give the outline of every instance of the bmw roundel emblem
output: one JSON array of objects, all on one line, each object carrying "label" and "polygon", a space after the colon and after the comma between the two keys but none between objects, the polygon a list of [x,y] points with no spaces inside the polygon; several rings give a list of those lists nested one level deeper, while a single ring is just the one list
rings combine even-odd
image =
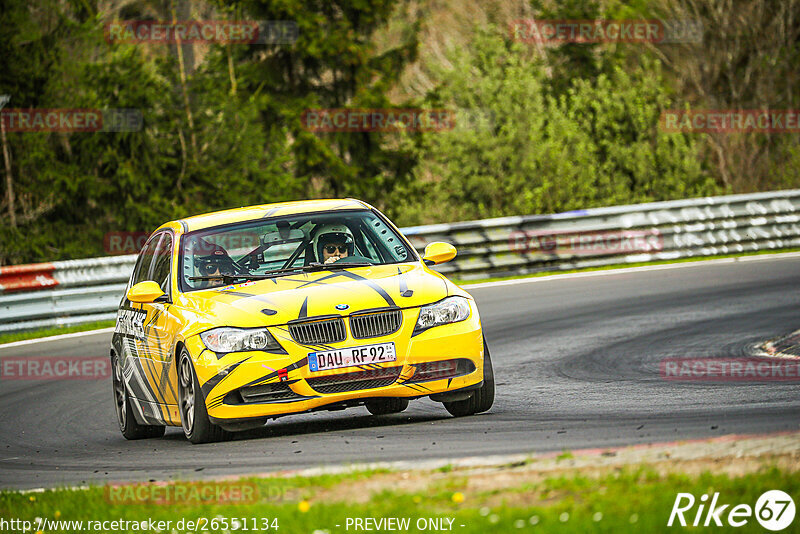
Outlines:
[{"label": "bmw roundel emblem", "polygon": [[349,307],[349,305],[345,304],[338,304],[334,307],[338,310],[347,310]]}]

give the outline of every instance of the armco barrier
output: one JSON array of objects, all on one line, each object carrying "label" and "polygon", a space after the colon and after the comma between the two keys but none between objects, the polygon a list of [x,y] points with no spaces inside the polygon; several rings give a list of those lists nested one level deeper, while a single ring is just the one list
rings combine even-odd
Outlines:
[{"label": "armco barrier", "polygon": [[0,267],[0,292],[23,291],[41,289],[58,285],[58,283],[53,277],[54,265],[50,263]]},{"label": "armco barrier", "polygon": [[131,255],[75,260],[59,261],[48,263],[0,267],[0,295],[17,292],[42,290],[48,288],[60,288],[82,286],[96,286],[101,284],[126,282],[134,265],[137,255]]},{"label": "armco barrier", "polygon": [[[626,263],[644,262],[731,253],[800,247],[800,189],[774,192],[704,198],[590,209],[551,215],[522,216],[404,228],[403,232],[419,252],[431,241],[448,241],[458,248],[458,258],[435,268],[441,272],[462,279],[470,279]],[[0,268],[0,333],[113,318],[136,257],[129,255]]]}]

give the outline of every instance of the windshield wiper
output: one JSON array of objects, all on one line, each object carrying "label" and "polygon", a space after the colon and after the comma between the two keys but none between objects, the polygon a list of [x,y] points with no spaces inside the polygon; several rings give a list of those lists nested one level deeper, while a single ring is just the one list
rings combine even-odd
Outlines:
[{"label": "windshield wiper", "polygon": [[325,264],[317,262],[313,262],[308,265],[303,267],[303,271],[310,272],[323,270],[342,269],[354,267],[359,267],[372,266],[372,264],[368,262],[342,262],[339,261]]},{"label": "windshield wiper", "polygon": [[262,274],[224,274],[208,276],[199,276],[189,277],[188,280],[193,281],[216,281],[220,280],[226,285],[233,284],[236,280],[253,281],[269,279],[288,274],[302,272],[312,272],[325,270],[342,269],[354,267],[359,267],[370,266],[373,264],[366,262],[337,262],[326,264],[317,262],[313,262],[308,265],[300,267],[285,268],[268,271]]},{"label": "windshield wiper", "polygon": [[215,281],[222,280],[224,284],[232,284],[235,280],[253,281],[269,279],[293,272],[300,272],[300,268],[292,268],[288,269],[279,269],[274,271],[270,271],[264,274],[254,274],[236,275],[224,274],[208,276],[197,276],[187,278],[191,281]]}]

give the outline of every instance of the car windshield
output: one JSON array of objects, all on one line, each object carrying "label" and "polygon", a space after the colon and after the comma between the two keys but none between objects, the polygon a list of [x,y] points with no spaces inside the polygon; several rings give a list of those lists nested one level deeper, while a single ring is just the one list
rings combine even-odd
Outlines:
[{"label": "car windshield", "polygon": [[365,210],[300,215],[245,222],[188,233],[182,238],[181,265],[181,287],[183,291],[216,287],[225,284],[224,275],[246,278],[280,274],[321,264],[327,267],[364,264],[375,265],[399,263],[414,260],[415,256],[402,238],[375,213]]}]

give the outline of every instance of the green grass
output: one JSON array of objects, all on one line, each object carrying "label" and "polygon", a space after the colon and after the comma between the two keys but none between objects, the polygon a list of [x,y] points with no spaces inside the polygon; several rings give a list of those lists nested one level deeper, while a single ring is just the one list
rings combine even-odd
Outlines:
[{"label": "green grass", "polygon": [[[763,491],[778,488],[792,495],[800,494],[800,476],[771,467],[735,478],[707,473],[695,476],[681,474],[661,475],[649,468],[634,466],[618,470],[596,478],[573,474],[542,479],[521,486],[481,492],[467,490],[467,476],[453,472],[425,489],[414,492],[387,490],[372,495],[367,502],[357,504],[352,485],[375,474],[365,473],[312,477],[241,479],[258,487],[259,499],[246,504],[174,504],[168,505],[109,502],[102,486],[85,490],[51,490],[40,493],[0,492],[0,518],[33,521],[36,517],[66,521],[81,520],[172,521],[165,531],[170,532],[179,520],[227,518],[229,532],[244,531],[242,522],[251,528],[254,517],[260,525],[264,518],[277,525],[279,533],[346,532],[347,518],[409,518],[411,527],[406,532],[419,532],[415,523],[420,518],[453,519],[452,531],[461,533],[508,532],[539,530],[546,532],[670,532],[666,524],[678,491],[691,493],[697,498],[704,494],[720,492],[718,504],[749,504],[752,508]],[[763,532],[760,526],[752,516],[739,532]],[[212,533],[225,530],[219,520],[218,529],[209,523],[205,530]],[[697,509],[696,505],[685,517],[691,522]],[[238,518],[239,528],[234,530],[231,520]],[[340,483],[348,483],[340,491],[336,486]],[[119,531],[138,532],[130,528]]]},{"label": "green grass", "polygon": [[570,459],[574,459],[574,456],[571,451],[565,450],[563,452],[556,456],[556,461],[561,461]]},{"label": "green grass", "polygon": [[101,321],[64,327],[58,327],[28,331],[4,334],[0,334],[0,344],[18,341],[52,336],[69,333],[87,331],[104,328],[112,327],[116,324],[114,320]]},{"label": "green grass", "polygon": [[706,261],[717,259],[774,254],[800,251],[800,248],[788,248],[786,249],[780,249],[746,252],[731,254],[693,257],[668,260],[663,260],[647,262],[624,263],[593,267],[565,270],[550,270],[527,274],[514,275],[501,277],[489,277],[477,279],[461,279],[454,276],[448,276],[448,278],[458,285],[466,286],[479,283],[521,279],[550,276],[554,275],[584,272],[601,271],[644,266],[661,265],[681,263]]}]

